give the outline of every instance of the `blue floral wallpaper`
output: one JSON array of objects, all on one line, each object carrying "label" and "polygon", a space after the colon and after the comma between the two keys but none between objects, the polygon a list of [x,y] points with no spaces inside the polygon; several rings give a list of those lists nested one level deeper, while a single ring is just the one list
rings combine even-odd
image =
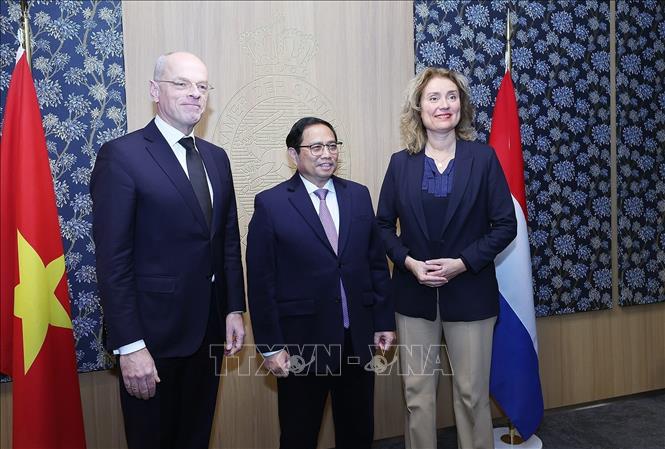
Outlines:
[{"label": "blue floral wallpaper", "polygon": [[665,301],[665,3],[656,0],[638,1],[619,0],[616,5],[617,65],[617,146],[619,301],[621,305],[641,304]]},{"label": "blue floral wallpaper", "polygon": [[[126,112],[121,1],[78,1],[32,1],[29,14],[33,41],[32,70],[43,120],[54,183],[68,273],[77,358],[80,372],[109,368],[113,361],[102,347],[101,322],[102,317],[96,285],[94,246],[91,235],[91,200],[88,187],[90,175],[96,153],[101,144],[126,133]],[[20,10],[18,1],[2,0],[2,12],[0,18],[0,90],[2,94],[1,115],[18,45],[16,34],[19,26]]]},{"label": "blue floral wallpaper", "polygon": [[610,308],[612,304],[611,243],[610,150],[610,80],[609,3],[605,1],[513,1],[503,0],[481,1],[440,0],[414,2],[416,72],[429,65],[446,66],[464,73],[470,78],[473,101],[477,109],[476,121],[480,140],[487,141],[495,96],[503,73],[507,10],[511,11],[512,74],[518,102],[525,167],[525,175],[536,310],[538,316],[553,315]]}]

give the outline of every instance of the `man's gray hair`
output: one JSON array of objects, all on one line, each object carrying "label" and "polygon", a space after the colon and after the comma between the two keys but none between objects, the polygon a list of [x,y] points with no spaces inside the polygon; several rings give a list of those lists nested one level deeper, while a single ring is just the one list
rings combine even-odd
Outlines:
[{"label": "man's gray hair", "polygon": [[153,74],[153,80],[158,80],[162,78],[163,74],[166,64],[167,57],[177,52],[169,52],[159,56],[156,61]]}]

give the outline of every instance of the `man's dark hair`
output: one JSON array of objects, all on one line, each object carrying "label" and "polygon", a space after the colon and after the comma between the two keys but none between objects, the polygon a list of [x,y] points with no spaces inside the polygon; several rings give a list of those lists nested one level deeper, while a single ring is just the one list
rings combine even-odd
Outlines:
[{"label": "man's dark hair", "polygon": [[322,119],[314,117],[305,117],[298,120],[292,127],[286,138],[286,142],[287,148],[295,148],[296,153],[300,154],[300,146],[302,143],[302,139],[304,131],[308,126],[320,124],[329,128],[332,132],[336,141],[337,141],[337,135],[335,130],[330,123]]}]

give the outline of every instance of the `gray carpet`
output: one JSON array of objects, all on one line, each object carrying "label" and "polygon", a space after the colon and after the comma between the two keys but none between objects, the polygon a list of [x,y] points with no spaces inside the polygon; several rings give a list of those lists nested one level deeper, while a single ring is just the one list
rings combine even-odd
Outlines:
[{"label": "gray carpet", "polygon": [[[569,407],[547,410],[536,435],[542,440],[544,449],[665,449],[665,389],[659,391],[630,396],[577,407]],[[457,449],[457,445],[455,427],[439,429],[437,449]],[[372,449],[404,449],[403,437],[375,441]],[[506,425],[505,420],[497,419],[494,423],[496,427]]]}]

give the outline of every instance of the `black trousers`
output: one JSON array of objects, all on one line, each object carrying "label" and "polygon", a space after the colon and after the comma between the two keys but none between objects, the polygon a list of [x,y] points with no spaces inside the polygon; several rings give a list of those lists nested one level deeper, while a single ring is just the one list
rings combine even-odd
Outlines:
[{"label": "black trousers", "polygon": [[[208,449],[220,378],[215,373],[215,357],[211,357],[210,344],[219,342],[221,323],[215,307],[211,307],[211,312],[203,342],[197,351],[192,356],[173,358],[155,358],[156,367],[161,381],[157,386],[155,397],[148,400],[138,399],[128,394],[120,375],[120,394],[128,449],[151,449],[155,448],[170,449]],[[223,345],[212,345],[214,355],[219,363],[223,355]]]},{"label": "black trousers", "polygon": [[366,371],[362,365],[354,362],[350,337],[348,330],[345,334],[345,341],[342,360],[339,373],[324,375],[309,374],[302,376],[291,374],[285,378],[278,378],[278,404],[280,427],[280,449],[316,449],[322,418],[327,397],[331,393],[336,449],[370,449],[373,440],[374,422],[373,416],[374,396],[374,372]]}]

